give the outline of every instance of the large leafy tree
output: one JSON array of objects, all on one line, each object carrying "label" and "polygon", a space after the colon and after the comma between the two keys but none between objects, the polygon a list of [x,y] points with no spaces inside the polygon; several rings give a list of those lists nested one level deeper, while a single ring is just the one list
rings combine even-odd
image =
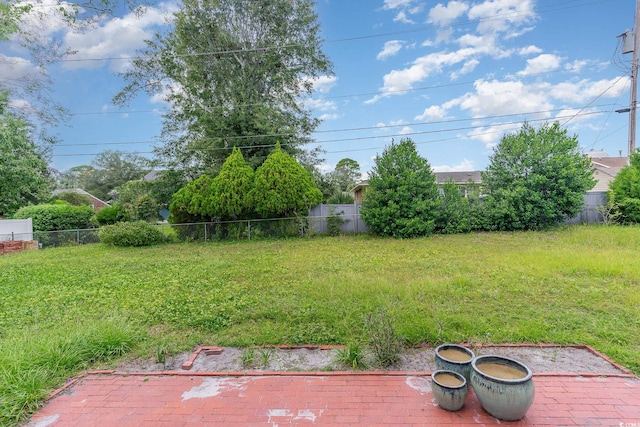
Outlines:
[{"label": "large leafy tree", "polygon": [[125,104],[141,90],[153,95],[163,95],[173,108],[164,118],[163,137],[166,143],[156,152],[170,168],[190,168],[192,176],[217,171],[233,147],[241,147],[246,161],[254,168],[262,163],[277,141],[281,141],[283,149],[294,155],[300,153],[310,134],[320,124],[302,104],[302,97],[311,93],[313,78],[331,73],[331,63],[322,51],[318,23],[313,0],[184,0],[180,11],[176,13],[173,30],[155,37],[123,76],[127,84],[114,100],[118,104]]},{"label": "large leafy tree", "polygon": [[353,188],[361,176],[359,163],[353,159],[347,158],[342,158],[336,165],[334,171],[329,174],[329,179],[336,186],[339,191],[347,191]]},{"label": "large leafy tree", "polygon": [[282,151],[278,144],[275,150],[255,172],[254,186],[251,195],[256,212],[264,218],[285,217],[292,217],[321,202],[322,198],[322,193],[317,187],[309,172],[303,167],[290,155]]},{"label": "large leafy tree", "polygon": [[81,188],[102,200],[106,200],[110,199],[109,193],[117,187],[121,186],[129,181],[141,179],[149,170],[149,163],[147,159],[134,153],[126,153],[119,151],[106,150],[98,154],[92,162],[94,168],[85,170],[82,176]]},{"label": "large leafy tree", "polygon": [[614,214],[617,220],[623,223],[640,223],[640,149],[630,155],[630,164],[622,168],[610,185],[609,200],[614,209]]},{"label": "large leafy tree", "polygon": [[25,205],[41,203],[51,198],[53,182],[44,153],[34,142],[31,135],[32,127],[20,118],[6,110],[7,100],[7,92],[0,92],[0,215],[10,215]]},{"label": "large leafy tree", "polygon": [[393,142],[383,151],[382,155],[376,157],[375,164],[370,173],[369,182],[369,189],[361,209],[362,218],[370,227],[373,234],[402,238],[424,236],[431,234],[434,228],[439,202],[438,198],[439,194],[434,175],[427,160],[418,154],[414,142],[410,139],[404,139],[397,143]]},{"label": "large leafy tree", "polygon": [[490,165],[483,174],[483,184],[488,196],[484,203],[485,213],[488,219],[488,228],[503,230],[538,229],[554,225],[576,215],[581,209],[584,203],[584,193],[595,185],[590,160],[582,153],[576,136],[569,136],[566,129],[561,129],[559,123],[545,124],[537,129],[525,122],[519,132],[504,135],[490,158]]}]

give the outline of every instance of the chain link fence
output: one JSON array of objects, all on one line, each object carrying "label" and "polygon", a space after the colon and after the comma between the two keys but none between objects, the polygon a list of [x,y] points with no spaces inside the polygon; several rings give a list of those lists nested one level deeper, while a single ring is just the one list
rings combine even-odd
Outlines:
[{"label": "chain link fence", "polygon": [[[165,223],[155,225],[161,229],[164,243],[199,241],[249,240],[295,237],[307,237],[322,234],[354,234],[365,230],[352,226],[361,220],[359,214],[334,213],[328,216],[301,216],[289,218],[263,219],[176,224]],[[99,228],[89,229],[68,230],[60,231],[34,231],[32,237],[37,241],[40,248],[78,245],[99,242]],[[23,240],[19,234],[13,235],[0,235],[0,240]],[[341,219],[337,220],[338,215]]]}]

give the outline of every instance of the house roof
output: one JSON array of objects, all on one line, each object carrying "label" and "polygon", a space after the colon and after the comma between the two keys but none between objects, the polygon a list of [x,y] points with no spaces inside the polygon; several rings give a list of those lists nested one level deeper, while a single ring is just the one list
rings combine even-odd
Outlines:
[{"label": "house roof", "polygon": [[596,185],[590,190],[591,192],[608,191],[610,183],[620,171],[623,167],[628,165],[628,157],[590,157],[594,172],[594,177],[597,181]]},{"label": "house roof", "polygon": [[105,205],[106,206],[111,206],[106,202],[98,198],[91,194],[86,191],[79,188],[75,188],[73,189],[57,189],[53,190],[52,195],[56,195],[62,193],[69,192],[73,192],[87,196],[93,200],[95,200]]},{"label": "house roof", "polygon": [[436,182],[439,184],[444,184],[448,182],[448,181],[452,181],[457,184],[466,184],[470,182],[478,184],[482,182],[481,171],[460,171],[456,172],[435,172]]}]

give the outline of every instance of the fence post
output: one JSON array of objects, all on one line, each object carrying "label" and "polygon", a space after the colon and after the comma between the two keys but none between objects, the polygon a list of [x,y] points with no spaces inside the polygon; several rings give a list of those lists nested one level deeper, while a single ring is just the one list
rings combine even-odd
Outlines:
[{"label": "fence post", "polygon": [[251,238],[251,222],[252,221],[248,220],[248,240],[252,239]]},{"label": "fence post", "polygon": [[79,231],[80,231],[79,229],[77,230],[76,231],[77,244],[80,244],[80,235]]},{"label": "fence post", "polygon": [[11,241],[14,241],[14,233],[12,230],[11,235]]}]

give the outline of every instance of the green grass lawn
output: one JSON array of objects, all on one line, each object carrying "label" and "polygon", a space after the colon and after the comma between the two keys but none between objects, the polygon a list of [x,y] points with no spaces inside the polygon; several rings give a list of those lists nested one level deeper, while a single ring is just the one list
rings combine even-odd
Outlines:
[{"label": "green grass lawn", "polygon": [[468,234],[409,240],[380,239],[365,236],[226,243],[190,243],[129,250],[96,245],[50,249],[0,257],[0,424],[16,424],[35,409],[51,389],[92,364],[104,364],[119,355],[153,357],[159,347],[178,352],[199,344],[245,346],[262,344],[341,343],[366,343],[363,316],[382,307],[392,316],[398,332],[406,338],[407,344],[478,341],[496,343],[514,342],[588,344],[640,374],[640,227],[575,226],[542,232]]}]

